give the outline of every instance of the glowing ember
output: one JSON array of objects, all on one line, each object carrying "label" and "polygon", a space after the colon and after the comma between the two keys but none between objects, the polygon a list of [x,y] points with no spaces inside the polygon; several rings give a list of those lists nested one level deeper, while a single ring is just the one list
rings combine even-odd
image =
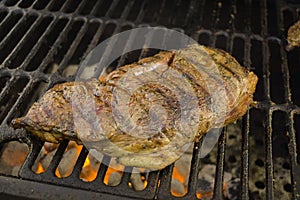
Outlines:
[{"label": "glowing ember", "polygon": [[37,169],[35,173],[38,174],[40,174],[44,172],[45,170],[40,162],[39,161]]},{"label": "glowing ember", "polygon": [[201,193],[197,192],[196,195],[197,198],[200,199],[211,199],[213,195],[213,192]]},{"label": "glowing ember", "polygon": [[[119,173],[120,175],[121,176],[122,176],[122,172],[124,168],[125,167],[118,165],[120,166],[108,167],[108,168],[106,172],[106,174],[104,178],[104,184],[109,185],[110,185],[110,183],[109,179],[110,179],[112,174],[115,173]],[[113,185],[115,185],[114,183]]]},{"label": "glowing ember", "polygon": [[[91,162],[90,158],[90,154],[89,154],[86,159],[82,168],[82,170],[80,174],[80,178],[85,181],[90,182],[94,180],[96,178],[98,170],[100,164],[96,164],[92,162]],[[96,165],[98,166],[95,166]]]},{"label": "glowing ember", "polygon": [[188,177],[187,177],[181,174],[179,170],[178,171],[178,167],[174,166],[172,176],[172,181],[171,194],[174,196],[179,197],[184,196],[187,192],[187,184],[186,186],[187,180]]}]

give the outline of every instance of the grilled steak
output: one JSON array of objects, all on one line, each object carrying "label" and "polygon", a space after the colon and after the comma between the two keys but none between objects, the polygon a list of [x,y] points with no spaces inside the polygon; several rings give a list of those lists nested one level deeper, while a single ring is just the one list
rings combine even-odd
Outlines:
[{"label": "grilled steak", "polygon": [[295,23],[295,24],[290,27],[288,31],[288,35],[287,39],[289,44],[288,43],[287,50],[289,50],[295,47],[299,47],[300,45],[300,20]]},{"label": "grilled steak", "polygon": [[136,63],[121,67],[111,73],[101,81],[95,79],[85,82],[69,82],[56,85],[44,94],[39,101],[33,104],[26,116],[14,119],[12,123],[15,128],[24,128],[31,133],[46,141],[58,143],[64,139],[74,140],[98,151],[117,158],[122,165],[141,167],[155,170],[161,169],[177,160],[188,145],[202,137],[209,129],[218,128],[235,121],[246,113],[249,106],[253,101],[253,95],[257,81],[256,75],[240,65],[234,58],[224,51],[198,45],[192,45],[184,49],[165,52],[161,52],[152,57],[142,59]]}]

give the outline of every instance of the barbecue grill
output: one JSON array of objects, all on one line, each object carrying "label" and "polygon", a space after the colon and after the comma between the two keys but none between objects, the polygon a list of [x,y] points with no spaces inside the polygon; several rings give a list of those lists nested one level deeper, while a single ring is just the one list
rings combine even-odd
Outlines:
[{"label": "barbecue grill", "polygon": [[[164,0],[160,1],[140,0],[115,0],[111,1],[97,0],[0,0],[0,157],[7,156],[7,145],[13,141],[26,144],[29,150],[17,173],[0,172],[0,197],[20,198],[59,199],[103,198],[108,199],[187,199],[208,198],[202,194],[196,194],[201,185],[198,178],[199,172],[207,163],[215,165],[214,182],[211,197],[215,199],[299,199],[300,191],[300,111],[300,49],[296,48],[288,52],[285,50],[287,31],[290,26],[300,18],[300,0],[254,0],[230,1]],[[103,183],[108,167],[102,163],[94,180],[90,182],[82,181],[79,176],[88,154],[87,149],[82,148],[71,174],[65,178],[57,177],[55,172],[70,141],[63,141],[58,147],[46,171],[37,174],[32,169],[44,145],[42,141],[29,135],[23,130],[14,130],[10,125],[11,119],[24,115],[32,104],[49,88],[58,83],[74,80],[79,64],[94,47],[107,38],[122,31],[145,26],[162,26],[183,32],[202,44],[219,48],[228,51],[243,65],[254,71],[259,79],[254,99],[257,103],[236,125],[230,125],[224,129],[215,148],[206,158],[200,159],[202,140],[194,144],[192,151],[186,192],[181,198],[170,193],[174,164],[160,171],[154,171],[147,174],[147,185],[144,190],[138,191],[129,186],[131,174],[130,169],[123,171],[120,183],[115,187]],[[137,60],[142,57],[153,55],[157,50],[149,50],[132,51],[114,62],[111,69]],[[237,181],[237,188],[228,189],[224,174],[230,172]],[[226,187],[230,194],[224,194]]]}]

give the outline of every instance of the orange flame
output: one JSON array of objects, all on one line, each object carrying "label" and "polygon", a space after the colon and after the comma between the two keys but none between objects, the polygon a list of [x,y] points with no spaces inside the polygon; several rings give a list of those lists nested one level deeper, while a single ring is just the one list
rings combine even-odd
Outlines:
[{"label": "orange flame", "polygon": [[184,192],[180,194],[181,193],[177,193],[171,186],[171,193],[173,196],[180,197],[185,196],[183,195],[187,193],[187,184],[186,186],[187,177],[186,177],[180,173],[180,172],[176,166],[173,168],[172,179],[175,179],[179,181],[184,187]]},{"label": "orange flame", "polygon": [[89,156],[87,156],[87,157],[82,168],[82,170],[80,174],[80,178],[84,180],[85,181],[90,182],[94,180],[96,178],[97,174],[97,170],[96,170],[91,166],[91,162]]},{"label": "orange flame", "polygon": [[[213,191],[207,191],[209,192],[199,193],[201,192],[196,192],[196,196],[198,199],[207,198],[212,198],[213,196]],[[223,186],[223,191],[225,191],[227,187],[227,185],[225,182]]]},{"label": "orange flame", "polygon": [[122,171],[124,167],[123,167],[119,165],[120,166],[108,167],[108,168],[106,172],[106,174],[104,178],[104,181],[103,181],[107,186],[108,184],[109,178],[112,173],[117,172],[121,174],[122,174]]},{"label": "orange flame", "polygon": [[35,173],[38,174],[40,174],[44,172],[45,170],[40,162],[39,161],[38,166]]}]

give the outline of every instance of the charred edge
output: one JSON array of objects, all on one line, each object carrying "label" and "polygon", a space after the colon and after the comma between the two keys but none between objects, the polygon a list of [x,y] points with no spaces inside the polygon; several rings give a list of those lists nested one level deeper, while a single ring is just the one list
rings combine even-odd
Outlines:
[{"label": "charred edge", "polygon": [[175,53],[172,53],[172,55],[168,61],[167,63],[169,67],[170,66],[173,64],[174,56],[175,58]]}]

